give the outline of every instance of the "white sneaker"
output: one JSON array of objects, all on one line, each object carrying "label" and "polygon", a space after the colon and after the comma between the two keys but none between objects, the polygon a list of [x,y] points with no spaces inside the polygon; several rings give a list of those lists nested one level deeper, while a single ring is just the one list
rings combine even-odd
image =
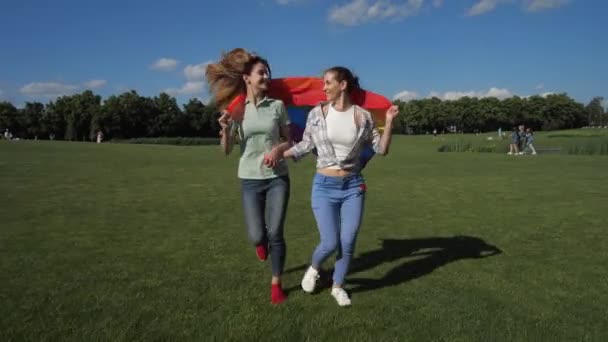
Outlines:
[{"label": "white sneaker", "polygon": [[514,154],[511,152],[506,153],[509,155],[510,155]]},{"label": "white sneaker", "polygon": [[311,266],[309,266],[309,267],[305,273],[303,279],[302,277],[301,286],[302,288],[305,292],[310,293],[314,292],[316,285],[316,283],[319,278],[319,272],[316,270]]},{"label": "white sneaker", "polygon": [[351,301],[346,291],[342,288],[335,287],[333,288],[332,289],[331,294],[336,300],[339,306],[343,306],[342,307],[351,305]]}]

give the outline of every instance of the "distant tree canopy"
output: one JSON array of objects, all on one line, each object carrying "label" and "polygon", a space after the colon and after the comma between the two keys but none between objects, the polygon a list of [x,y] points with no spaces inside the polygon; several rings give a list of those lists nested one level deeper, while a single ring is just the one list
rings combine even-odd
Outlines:
[{"label": "distant tree canopy", "polygon": [[170,137],[180,136],[189,137],[217,137],[219,133],[219,126],[216,121],[216,109],[213,103],[206,105],[197,99],[190,99],[181,109],[175,98],[163,92],[153,98],[140,96],[135,90],[108,97],[105,101],[88,89],[80,94],[59,97],[45,105],[38,102],[27,102],[23,108],[19,109],[9,102],[0,102],[0,130],[9,129],[15,137],[48,139],[52,135],[55,139],[76,141],[93,140],[97,132],[101,131],[106,138],[117,138],[122,139],[165,136]]},{"label": "distant tree canopy", "polygon": [[[96,132],[101,131],[105,137],[123,139],[149,137],[218,137],[217,108],[212,102],[206,105],[197,99],[191,99],[180,108],[175,98],[165,93],[161,93],[153,98],[141,96],[134,90],[104,99],[88,90],[78,94],[59,97],[45,105],[39,102],[26,102],[23,108],[16,108],[11,102],[0,102],[0,130],[9,129],[15,137],[48,139],[50,135],[58,139],[80,141],[94,139]],[[405,102],[394,101],[400,108],[400,114],[394,128],[394,133],[415,134],[429,132],[435,129],[441,131],[456,127],[458,131],[470,132],[502,129],[507,130],[516,125],[524,124],[537,130],[549,130],[573,128],[589,125],[608,125],[608,115],[602,106],[603,97],[596,97],[586,106],[577,102],[565,94],[553,94],[545,97],[535,96],[525,98],[513,97],[502,100],[490,97],[486,98],[463,97],[457,100],[442,100],[436,97]]]},{"label": "distant tree canopy", "polygon": [[[458,131],[471,132],[480,131],[509,130],[513,127],[523,124],[536,130],[550,130],[576,128],[590,125],[608,125],[608,120],[601,104],[601,98],[594,99],[587,107],[564,94],[554,94],[545,96],[534,96],[523,98],[515,96],[501,100],[492,97],[480,98],[463,97],[457,100],[441,100],[437,98],[432,98],[413,100],[407,102],[395,101],[400,108],[399,122],[395,126],[395,130],[400,133],[420,133],[429,132],[435,129],[439,131],[455,126]],[[589,116],[591,110],[594,114]]]}]

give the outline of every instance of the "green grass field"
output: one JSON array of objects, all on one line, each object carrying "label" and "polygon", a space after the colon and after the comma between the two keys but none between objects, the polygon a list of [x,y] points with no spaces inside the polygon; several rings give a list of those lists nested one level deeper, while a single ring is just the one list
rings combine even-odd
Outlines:
[{"label": "green grass field", "polygon": [[364,173],[369,187],[364,221],[347,287],[352,293],[353,307],[340,309],[326,290],[310,296],[299,290],[300,278],[318,239],[309,199],[314,166],[311,158],[291,165],[292,191],[286,226],[288,257],[284,286],[290,291],[287,303],[278,307],[269,304],[270,264],[258,262],[246,238],[236,174],[237,155],[225,157],[213,146],[192,147],[28,141],[0,142],[0,341],[163,341],[167,340],[412,341],[550,341],[559,340],[606,341],[608,337],[608,178],[608,156],[573,156],[565,155],[511,156],[495,153],[438,153],[436,148],[444,142],[426,136],[410,137],[396,136],[389,157],[375,157]]}]

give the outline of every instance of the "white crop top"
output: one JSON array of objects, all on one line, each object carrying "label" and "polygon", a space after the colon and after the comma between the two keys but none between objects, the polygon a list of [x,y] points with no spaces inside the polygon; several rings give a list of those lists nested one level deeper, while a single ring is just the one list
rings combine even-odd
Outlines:
[{"label": "white crop top", "polygon": [[[343,112],[337,111],[334,107],[330,105],[326,119],[328,137],[333,146],[337,160],[340,162],[344,160],[352,149],[356,140],[357,134],[357,127],[355,123],[354,112],[354,106]],[[341,169],[337,164],[329,167],[331,169]]]}]

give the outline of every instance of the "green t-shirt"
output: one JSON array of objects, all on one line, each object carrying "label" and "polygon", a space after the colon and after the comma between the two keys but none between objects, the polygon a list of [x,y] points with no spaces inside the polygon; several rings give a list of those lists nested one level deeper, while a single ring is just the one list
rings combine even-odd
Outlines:
[{"label": "green t-shirt", "polygon": [[245,111],[243,121],[239,123],[235,123],[234,128],[239,137],[241,153],[238,170],[238,177],[242,179],[268,179],[288,174],[287,164],[285,160],[281,160],[275,168],[270,168],[263,164],[264,154],[270,152],[273,147],[281,143],[280,134],[280,127],[290,124],[286,108],[282,101],[268,98],[265,98],[256,105],[247,101],[245,107]]}]

